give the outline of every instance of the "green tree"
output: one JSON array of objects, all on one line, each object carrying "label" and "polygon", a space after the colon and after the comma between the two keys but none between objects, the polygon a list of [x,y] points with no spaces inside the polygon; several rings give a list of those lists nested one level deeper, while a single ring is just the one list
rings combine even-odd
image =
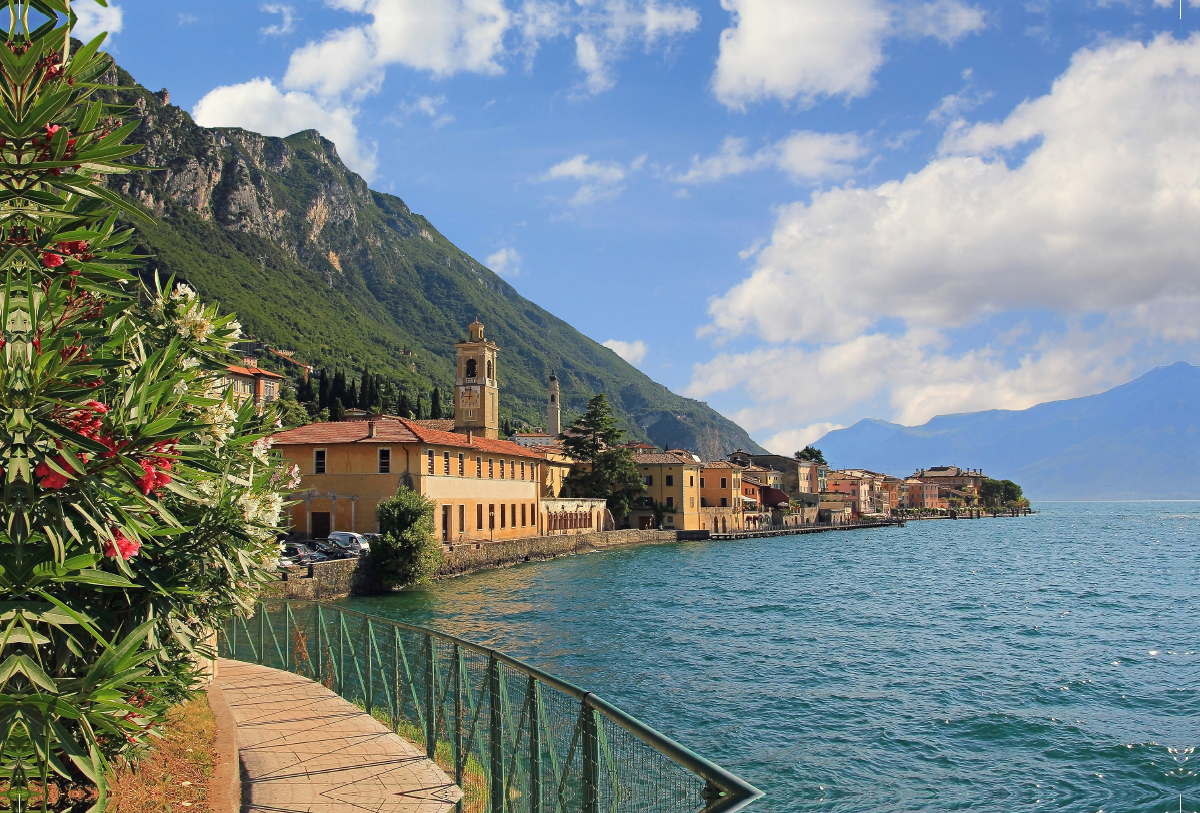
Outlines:
[{"label": "green tree", "polygon": [[428,579],[436,571],[441,560],[440,547],[434,535],[434,503],[413,490],[401,486],[396,496],[378,504],[376,514],[381,537],[372,543],[371,555],[373,564],[384,586],[393,587],[420,583]]},{"label": "green tree", "polygon": [[[203,639],[235,610],[251,608],[259,586],[270,579],[283,492],[299,482],[269,448],[275,417],[269,409],[261,417],[250,400],[237,410],[223,381],[241,327],[174,280],[139,283],[139,259],[117,217],[149,218],[109,190],[104,174],[137,170],[120,162],[138,149],[122,142],[140,123],[118,119],[128,110],[107,105],[101,78],[112,63],[99,49],[103,34],[72,53],[69,28],[77,19],[64,0],[13,0],[5,47],[0,47],[0,271],[5,281],[0,296],[0,486],[0,604],[0,775],[11,807],[46,809],[49,793],[31,799],[30,779],[42,785],[94,784],[99,794],[93,809],[105,809],[108,761],[145,746],[169,704],[189,695],[197,679],[197,660],[213,654]],[[40,14],[47,22],[31,31],[27,24]]]},{"label": "green tree", "polygon": [[1001,497],[1004,504],[1014,504],[1018,503],[1022,500],[1023,496],[1022,488],[1014,482],[1008,479],[1000,481],[1001,489]]},{"label": "green tree", "polygon": [[328,410],[332,395],[332,382],[325,369],[321,369],[318,390],[318,410]]},{"label": "green tree", "polygon": [[334,422],[344,420],[345,414],[345,409],[340,398],[333,396],[329,408],[329,420]]},{"label": "green tree", "polygon": [[369,410],[372,402],[372,394],[371,387],[372,381],[368,366],[364,366],[362,377],[354,405],[363,410]]},{"label": "green tree", "polygon": [[1003,501],[1004,495],[1004,486],[1002,482],[994,479],[985,477],[982,481],[979,491],[979,499],[985,506],[992,507],[996,507]]},{"label": "green tree", "polygon": [[642,501],[643,506],[650,509],[653,514],[653,523],[655,528],[662,528],[666,514],[675,515],[677,512],[676,508],[660,502],[651,497],[644,497]]},{"label": "green tree", "polygon": [[814,462],[824,465],[828,465],[821,450],[809,445],[803,449],[794,453],[794,458],[798,460]]},{"label": "green tree", "polygon": [[412,419],[416,416],[413,410],[406,390],[401,390],[398,401],[397,410],[398,417]]},{"label": "green tree", "polygon": [[573,467],[563,484],[575,496],[605,499],[614,516],[627,515],[634,501],[646,491],[635,464],[631,450],[621,447],[624,434],[618,424],[606,395],[601,393],[589,399],[587,411],[559,436],[566,453],[573,461],[589,465]]},{"label": "green tree", "polygon": [[442,419],[443,417],[441,392],[439,387],[435,386],[432,391],[430,417],[432,419]]},{"label": "green tree", "polygon": [[301,381],[296,390],[296,400],[301,403],[313,403],[316,399],[316,392],[311,377],[304,377]]},{"label": "green tree", "polygon": [[311,423],[311,417],[307,409],[297,398],[297,393],[287,386],[283,385],[274,406],[279,421],[283,426],[288,428],[305,425]]}]

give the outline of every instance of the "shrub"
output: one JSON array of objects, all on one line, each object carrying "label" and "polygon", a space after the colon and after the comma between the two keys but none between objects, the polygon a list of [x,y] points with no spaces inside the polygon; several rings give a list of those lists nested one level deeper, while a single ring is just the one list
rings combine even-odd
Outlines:
[{"label": "shrub", "polygon": [[371,556],[378,575],[384,586],[391,587],[420,583],[428,579],[436,571],[441,560],[440,547],[434,535],[434,503],[411,489],[401,486],[396,496],[378,504],[376,512],[381,537],[372,544]]},{"label": "shrub", "polygon": [[212,653],[205,639],[235,608],[249,609],[274,557],[282,490],[296,479],[269,449],[274,415],[258,415],[250,404],[236,410],[223,379],[240,326],[182,285],[143,286],[120,217],[146,217],[106,188],[103,174],[130,171],[119,162],[138,149],[122,143],[138,124],[100,98],[98,80],[111,63],[99,50],[103,34],[72,54],[65,0],[15,0],[13,21],[0,52],[0,312],[0,478],[4,490],[0,536],[0,774],[12,807],[29,808],[31,779],[40,787],[93,784],[98,808],[106,805],[105,776],[110,758],[144,746],[168,705],[188,696],[196,680],[196,662]]}]

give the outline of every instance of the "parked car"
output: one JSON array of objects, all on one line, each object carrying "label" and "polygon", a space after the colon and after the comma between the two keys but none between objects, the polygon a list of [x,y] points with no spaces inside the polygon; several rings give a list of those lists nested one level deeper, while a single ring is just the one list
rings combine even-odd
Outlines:
[{"label": "parked car", "polygon": [[337,560],[349,558],[353,558],[354,554],[349,550],[330,540],[312,540],[304,543],[330,560]]},{"label": "parked car", "polygon": [[331,532],[328,536],[328,540],[336,543],[356,555],[370,552],[369,542],[360,534],[348,532]]},{"label": "parked car", "polygon": [[326,561],[328,557],[304,544],[296,543],[285,543],[282,547],[281,558],[289,560],[294,564],[309,564],[313,562]]}]

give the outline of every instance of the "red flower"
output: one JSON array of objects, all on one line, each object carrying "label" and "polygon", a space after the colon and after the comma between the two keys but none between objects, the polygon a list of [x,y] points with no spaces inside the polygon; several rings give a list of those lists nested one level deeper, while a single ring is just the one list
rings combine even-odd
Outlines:
[{"label": "red flower", "polygon": [[136,479],[142,490],[144,495],[149,496],[156,486],[156,477],[155,468],[151,462],[142,460],[140,464],[144,472],[143,476]]},{"label": "red flower", "polygon": [[64,261],[60,255],[52,252],[44,252],[42,258],[42,265],[48,269],[55,268],[63,265]]},{"label": "red flower", "polygon": [[[43,462],[35,466],[34,475],[40,478],[39,485],[44,488],[53,490],[57,490],[66,486],[69,482],[68,478],[50,468],[47,463]],[[71,466],[66,465],[65,459],[60,455],[56,460],[60,467],[71,471]]]},{"label": "red flower", "polygon": [[120,528],[115,527],[112,529],[113,535],[113,540],[103,542],[103,551],[106,556],[113,558],[120,556],[123,560],[128,560],[138,553],[140,549],[140,543],[125,536]]}]

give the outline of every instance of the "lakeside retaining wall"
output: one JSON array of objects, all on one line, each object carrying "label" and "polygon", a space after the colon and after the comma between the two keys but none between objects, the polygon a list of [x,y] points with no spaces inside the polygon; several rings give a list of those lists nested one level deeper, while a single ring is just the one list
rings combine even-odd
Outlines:
[{"label": "lakeside retaining wall", "polygon": [[532,537],[523,539],[442,547],[442,564],[434,575],[435,579],[449,578],[482,570],[509,566],[525,562],[545,560],[602,549],[645,544],[663,544],[690,538],[707,538],[707,531],[700,537],[695,532],[624,529],[581,534]]},{"label": "lakeside retaining wall", "polygon": [[327,600],[353,595],[367,595],[382,592],[382,588],[371,564],[370,557],[365,557],[315,563],[287,568],[282,580],[264,587],[261,595],[265,598],[289,598],[315,600]]}]

